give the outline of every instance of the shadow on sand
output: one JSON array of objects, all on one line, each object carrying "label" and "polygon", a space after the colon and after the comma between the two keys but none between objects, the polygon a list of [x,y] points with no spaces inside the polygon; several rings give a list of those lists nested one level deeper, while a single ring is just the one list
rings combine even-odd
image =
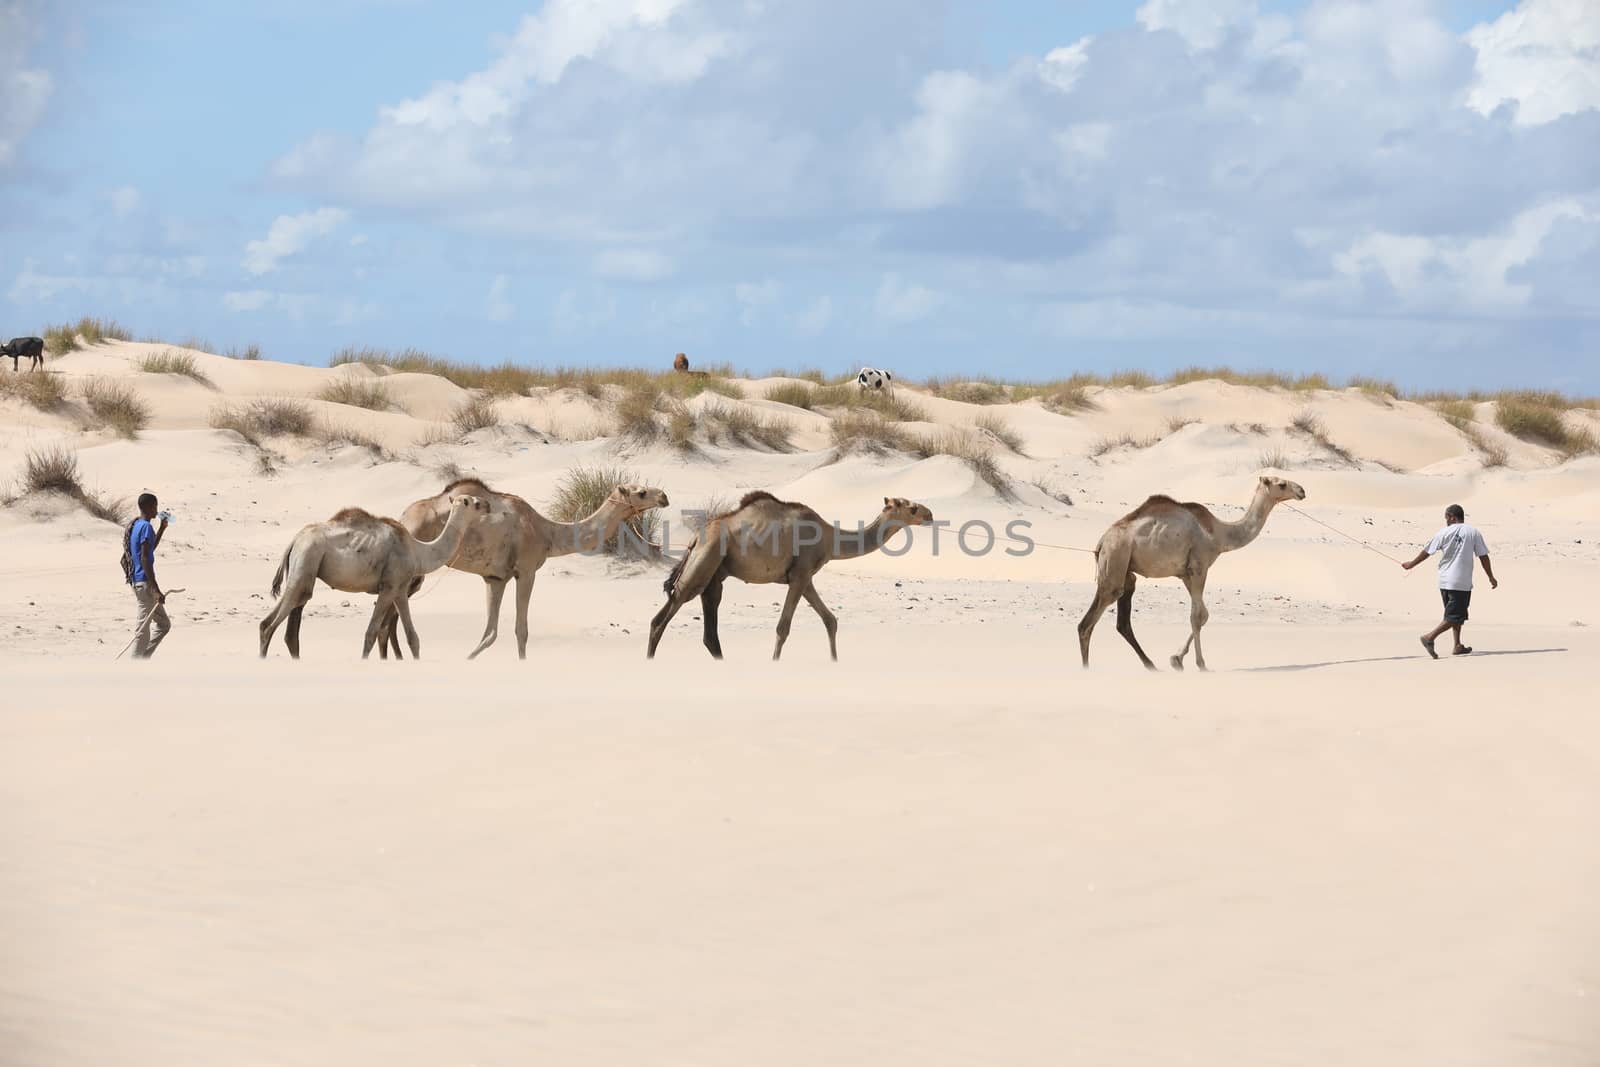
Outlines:
[{"label": "shadow on sand", "polygon": [[[1336,660],[1308,663],[1234,669],[1234,673],[1279,672],[1295,672],[1342,665],[1414,660],[1429,660],[1423,652],[1411,655],[1402,655]],[[1489,657],[1564,653],[1570,650],[1562,647],[1532,649],[1475,651],[1466,656],[1453,657],[1446,652],[1441,652],[1440,661],[1453,659],[1474,660]]]}]

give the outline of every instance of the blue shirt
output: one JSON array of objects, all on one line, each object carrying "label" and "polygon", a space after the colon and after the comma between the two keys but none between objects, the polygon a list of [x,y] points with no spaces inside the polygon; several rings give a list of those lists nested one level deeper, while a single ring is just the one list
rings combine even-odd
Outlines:
[{"label": "blue shirt", "polygon": [[150,544],[153,558],[154,540],[154,531],[149,521],[141,517],[134,522],[129,540],[129,547],[132,560],[132,574],[134,583],[147,582],[149,578],[145,571],[143,559],[144,547]]}]

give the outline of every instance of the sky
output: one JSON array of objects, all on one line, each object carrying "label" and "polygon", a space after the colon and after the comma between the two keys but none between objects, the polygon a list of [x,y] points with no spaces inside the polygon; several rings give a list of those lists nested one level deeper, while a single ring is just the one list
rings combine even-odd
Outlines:
[{"label": "sky", "polygon": [[1600,394],[1600,3],[1595,0],[1145,0],[804,0],[285,0],[262,6],[193,0],[0,0],[0,335],[22,335],[86,314],[114,317],[141,337],[261,345],[267,357],[319,364],[342,346],[413,347],[470,361],[665,366],[675,353],[747,369],[889,367],[904,378],[971,373],[1032,380],[1128,367],[1160,372],[1196,364],[1387,377],[1411,388],[1537,386]]}]

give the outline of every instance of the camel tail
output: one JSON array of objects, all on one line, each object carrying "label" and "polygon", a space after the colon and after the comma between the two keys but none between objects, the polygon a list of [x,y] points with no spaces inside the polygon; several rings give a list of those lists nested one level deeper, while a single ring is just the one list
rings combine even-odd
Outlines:
[{"label": "camel tail", "polygon": [[275,599],[280,595],[285,577],[287,573],[293,546],[293,541],[286,549],[279,566],[274,576],[271,587],[271,594]]},{"label": "camel tail", "polygon": [[696,546],[697,542],[691,542],[663,582],[662,590],[670,596],[674,594],[678,582],[683,572],[692,552]]}]

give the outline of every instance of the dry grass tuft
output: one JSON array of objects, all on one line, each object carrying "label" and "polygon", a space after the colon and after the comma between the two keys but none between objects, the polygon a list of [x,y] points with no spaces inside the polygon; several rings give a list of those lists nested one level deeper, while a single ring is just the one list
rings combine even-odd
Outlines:
[{"label": "dry grass tuft", "polygon": [[1496,422],[1504,430],[1517,438],[1550,447],[1567,457],[1597,451],[1597,442],[1588,429],[1573,429],[1564,419],[1565,399],[1556,394],[1544,393],[1511,393],[1500,396],[1496,410]]},{"label": "dry grass tuft", "polygon": [[464,436],[475,431],[502,425],[496,402],[491,397],[483,395],[474,395],[462,401],[451,415],[451,421],[459,436]]},{"label": "dry grass tuft", "polygon": [[1034,478],[1030,483],[1047,496],[1066,506],[1073,506],[1073,501],[1069,494],[1054,482],[1046,478]]},{"label": "dry grass tuft", "polygon": [[341,378],[327,384],[318,394],[318,398],[326,402],[351,406],[377,411],[387,411],[393,404],[387,386],[378,381],[364,381],[352,378]]},{"label": "dry grass tuft", "polygon": [[139,431],[149,424],[150,411],[134,389],[125,384],[104,378],[92,378],[82,384],[80,394],[100,425],[112,428],[122,437],[135,440]]},{"label": "dry grass tuft", "polygon": [[934,396],[954,401],[979,405],[1005,403],[1010,399],[1007,387],[1001,382],[991,379],[963,380],[948,380],[936,378],[928,380],[925,387]]},{"label": "dry grass tuft", "polygon": [[208,376],[199,369],[195,357],[190,353],[166,350],[141,357],[134,366],[142,372],[158,374],[172,374],[182,376],[208,386],[212,384]]},{"label": "dry grass tuft", "polygon": [[303,402],[285,399],[270,398],[255,401],[242,407],[220,405],[211,412],[209,423],[213,428],[232,430],[251,443],[259,445],[261,437],[285,435],[306,437],[314,434],[315,422],[311,408]]},{"label": "dry grass tuft", "polygon": [[1170,416],[1166,421],[1166,425],[1169,433],[1175,433],[1189,425],[1199,422],[1200,420],[1196,418],[1179,415]]},{"label": "dry grass tuft", "polygon": [[388,453],[381,443],[370,435],[348,424],[325,424],[318,427],[315,433],[316,439],[325,444],[346,444],[367,449],[375,458],[388,459]]},{"label": "dry grass tuft", "polygon": [[1025,454],[1025,441],[1017,431],[1013,429],[1009,421],[1004,415],[997,412],[987,412],[975,418],[973,425],[977,430],[988,434],[1018,456]]},{"label": "dry grass tuft", "polygon": [[[629,468],[606,466],[581,466],[570,469],[557,485],[550,507],[550,515],[558,522],[576,522],[594,513],[619,484],[643,484],[643,478]],[[659,512],[654,510],[641,514],[628,521],[603,548],[604,553],[633,558],[654,558],[660,551],[655,541],[661,524]]]},{"label": "dry grass tuft", "polygon": [[921,439],[914,447],[913,452],[924,457],[947,455],[962,460],[978,477],[1004,496],[1011,496],[1011,482],[998,465],[993,444],[972,431],[956,428],[946,428]]},{"label": "dry grass tuft", "polygon": [[765,399],[807,410],[815,405],[817,389],[814,385],[802,382],[788,382],[769,386],[764,395]]},{"label": "dry grass tuft", "polygon": [[[616,403],[613,415],[615,435],[627,442],[635,444],[648,444],[658,439],[664,431],[657,417],[657,407],[661,400],[661,394],[651,385],[630,388]],[[684,409],[687,421],[680,419],[679,430],[686,441],[692,437],[694,426],[692,416]]]},{"label": "dry grass tuft", "polygon": [[85,316],[75,323],[60,324],[47,327],[44,334],[47,350],[56,355],[61,355],[79,348],[94,346],[106,340],[129,341],[133,335],[113,320]]},{"label": "dry grass tuft", "polygon": [[869,391],[858,388],[853,379],[846,383],[818,387],[814,392],[813,408],[840,408],[846,411],[871,411],[889,421],[929,421],[927,412],[912,400],[886,390]]},{"label": "dry grass tuft", "polygon": [[854,411],[844,413],[831,420],[830,433],[836,457],[858,452],[870,454],[881,454],[889,451],[910,452],[914,448],[915,440],[908,430],[874,411]]},{"label": "dry grass tuft", "polygon": [[24,491],[57,493],[75,500],[93,517],[119,524],[130,509],[126,498],[114,498],[85,488],[81,481],[76,454],[65,446],[55,445],[43,449],[31,450],[25,456],[21,483]]},{"label": "dry grass tuft", "polygon": [[67,391],[65,380],[60,374],[45,371],[4,375],[0,380],[0,396],[15,398],[41,411],[52,411],[66,399]]},{"label": "dry grass tuft", "polygon": [[1128,432],[1119,435],[1102,437],[1092,444],[1089,453],[1093,458],[1098,458],[1112,451],[1124,448],[1140,450],[1154,446],[1162,440],[1161,435],[1155,434],[1139,437]]},{"label": "dry grass tuft", "polygon": [[1258,469],[1265,469],[1288,470],[1290,467],[1287,456],[1281,448],[1275,447],[1262,451],[1258,458]]},{"label": "dry grass tuft", "polygon": [[230,359],[245,361],[259,361],[262,357],[262,352],[259,344],[253,343],[241,350],[231,347],[221,354]]}]

